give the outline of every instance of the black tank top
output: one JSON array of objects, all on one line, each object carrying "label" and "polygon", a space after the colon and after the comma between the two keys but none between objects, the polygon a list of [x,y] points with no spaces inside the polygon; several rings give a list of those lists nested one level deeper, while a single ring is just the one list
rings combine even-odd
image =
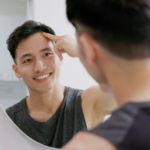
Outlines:
[{"label": "black tank top", "polygon": [[56,112],[50,119],[45,122],[40,122],[36,121],[32,118],[30,116],[28,113],[26,103],[26,98],[23,99],[18,103],[11,107],[6,110],[7,113],[13,121],[23,132],[36,141],[48,146],[59,148],[60,148],[68,142],[73,136],[73,135],[79,131],[83,130],[87,130],[86,124],[83,113],[81,103],[81,95],[83,91],[81,90],[73,89],[69,87],[66,87],[65,96],[63,101],[61,105]]},{"label": "black tank top", "polygon": [[125,104],[117,110],[113,112],[110,118],[105,122],[99,125],[95,128],[90,131],[91,132],[106,139],[114,145],[117,149],[118,150],[150,150],[150,101],[146,101],[148,102],[130,102]]}]

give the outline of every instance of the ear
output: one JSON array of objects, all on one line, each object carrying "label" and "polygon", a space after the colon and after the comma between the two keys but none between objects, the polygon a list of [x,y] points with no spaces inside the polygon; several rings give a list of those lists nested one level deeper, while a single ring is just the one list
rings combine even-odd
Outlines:
[{"label": "ear", "polygon": [[86,57],[87,62],[89,65],[93,65],[95,62],[98,56],[97,46],[95,41],[92,37],[87,34],[83,34],[79,37],[81,38],[79,39],[83,47],[83,50]]},{"label": "ear", "polygon": [[19,72],[16,64],[14,64],[13,63],[12,68],[14,71],[17,78],[21,78],[21,76]]}]

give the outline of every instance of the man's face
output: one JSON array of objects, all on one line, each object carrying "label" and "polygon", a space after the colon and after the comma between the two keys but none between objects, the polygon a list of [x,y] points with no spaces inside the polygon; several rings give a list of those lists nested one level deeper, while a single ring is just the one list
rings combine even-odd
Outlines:
[{"label": "man's face", "polygon": [[49,40],[47,39],[39,32],[31,36],[19,43],[19,44],[16,50],[16,66],[14,63],[13,68],[18,78],[23,78],[23,79],[27,86],[29,90],[29,91],[46,92],[47,92],[52,89],[59,80],[60,64],[61,66],[62,60],[58,56],[52,49],[49,45]]}]

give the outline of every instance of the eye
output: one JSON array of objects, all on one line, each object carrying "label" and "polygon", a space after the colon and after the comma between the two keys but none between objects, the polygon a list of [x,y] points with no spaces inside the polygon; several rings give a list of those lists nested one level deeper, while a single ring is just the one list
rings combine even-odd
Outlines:
[{"label": "eye", "polygon": [[45,52],[44,57],[51,56],[54,54],[50,53],[46,53]]},{"label": "eye", "polygon": [[23,62],[23,63],[27,63],[33,61],[30,59],[28,59]]}]

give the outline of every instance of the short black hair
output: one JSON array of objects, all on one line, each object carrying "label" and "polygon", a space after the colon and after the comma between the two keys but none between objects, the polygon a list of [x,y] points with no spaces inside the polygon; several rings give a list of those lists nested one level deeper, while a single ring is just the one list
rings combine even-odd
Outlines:
[{"label": "short black hair", "polygon": [[22,40],[27,38],[32,35],[39,32],[44,32],[49,33],[55,35],[55,33],[53,29],[48,26],[47,26],[44,24],[30,20],[28,21],[27,21],[23,24],[15,29],[10,35],[6,42],[7,43],[7,47],[15,63],[16,49],[18,45]]},{"label": "short black hair", "polygon": [[[66,0],[67,8],[67,16],[70,22],[76,27],[76,23],[80,23],[81,25],[86,26],[91,32],[87,33],[92,35],[98,42],[106,47],[108,51],[120,57],[127,59],[137,59],[146,58],[150,57],[150,5],[149,0]],[[82,32],[87,32],[89,31],[84,31],[84,27]],[[77,31],[78,33],[78,28]]]}]

